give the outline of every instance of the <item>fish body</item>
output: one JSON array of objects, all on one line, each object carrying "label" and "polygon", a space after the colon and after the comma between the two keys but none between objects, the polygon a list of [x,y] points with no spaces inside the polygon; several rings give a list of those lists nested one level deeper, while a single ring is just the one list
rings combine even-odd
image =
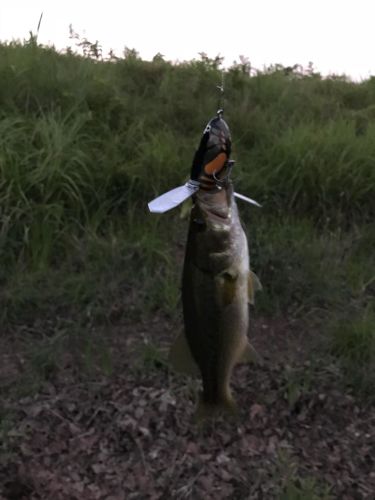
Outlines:
[{"label": "fish body", "polygon": [[[239,216],[232,184],[229,179],[233,163],[230,159],[231,147],[230,131],[219,110],[217,116],[210,120],[205,129],[193,159],[190,177],[195,184],[185,256],[182,283],[182,297],[184,324],[184,333],[177,337],[170,351],[170,361],[175,370],[201,376],[203,389],[197,412],[200,418],[221,410],[235,411],[236,406],[230,390],[231,374],[236,363],[254,360],[254,352],[248,341],[249,312],[248,303],[254,303],[254,292],[261,287],[259,281],[250,270],[248,244]],[[245,201],[257,202],[240,195]]]},{"label": "fish body", "polygon": [[261,286],[250,270],[248,245],[246,236],[240,221],[237,207],[233,194],[232,184],[228,181],[222,189],[200,190],[196,193],[191,213],[182,280],[182,298],[185,332],[178,338],[172,347],[170,357],[173,365],[177,370],[193,373],[199,373],[202,379],[203,390],[198,412],[206,414],[221,409],[234,411],[235,405],[230,388],[230,380],[233,368],[239,362],[252,359],[254,352],[248,341],[249,313],[248,302],[253,303],[253,291]]}]

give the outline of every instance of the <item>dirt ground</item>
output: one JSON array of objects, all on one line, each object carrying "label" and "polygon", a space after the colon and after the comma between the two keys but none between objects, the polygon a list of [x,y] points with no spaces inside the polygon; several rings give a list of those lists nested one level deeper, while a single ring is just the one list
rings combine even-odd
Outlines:
[{"label": "dirt ground", "polygon": [[[251,333],[252,343],[264,360],[263,364],[237,366],[233,378],[233,389],[240,408],[239,415],[231,418],[221,416],[199,425],[193,420],[199,381],[177,376],[170,372],[165,361],[165,352],[180,325],[159,317],[147,322],[125,323],[99,332],[106,339],[111,361],[105,370],[103,364],[85,374],[77,356],[65,351],[61,356],[58,365],[31,395],[18,393],[12,389],[20,377],[28,377],[28,360],[22,354],[22,345],[1,338],[0,392],[1,396],[0,451],[0,499],[14,500],[29,499],[125,500],[138,499],[311,499],[316,498],[375,499],[375,408],[355,397],[344,383],[336,364],[316,351],[310,334],[284,320],[257,320],[252,323]],[[100,357],[97,351],[92,363]]]}]

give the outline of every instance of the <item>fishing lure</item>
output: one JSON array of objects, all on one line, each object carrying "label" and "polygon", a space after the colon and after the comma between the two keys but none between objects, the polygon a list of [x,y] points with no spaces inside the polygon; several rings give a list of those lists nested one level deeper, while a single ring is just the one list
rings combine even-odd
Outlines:
[{"label": "fishing lure", "polygon": [[[216,115],[209,121],[204,130],[198,148],[194,154],[189,181],[183,185],[175,188],[159,196],[147,204],[151,213],[163,213],[176,207],[192,196],[200,189],[210,189],[213,185],[220,190],[224,178],[228,178],[235,162],[230,159],[231,149],[231,136],[229,128],[223,117],[223,110],[220,106]],[[234,196],[258,207],[262,207],[258,202],[244,195],[234,192]],[[222,81],[222,85],[217,87],[220,91],[222,96],[224,92],[224,86]]]}]

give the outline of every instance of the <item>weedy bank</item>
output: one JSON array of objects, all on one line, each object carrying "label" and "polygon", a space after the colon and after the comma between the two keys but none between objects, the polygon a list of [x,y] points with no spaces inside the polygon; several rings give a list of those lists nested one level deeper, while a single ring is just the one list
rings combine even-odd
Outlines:
[{"label": "weedy bank", "polygon": [[[173,65],[156,55],[152,62],[142,61],[133,50],[125,50],[123,59],[112,56],[102,59],[99,52],[87,50],[86,57],[42,47],[32,37],[29,42],[0,44],[0,317],[3,335],[21,335],[38,338],[35,349],[59,335],[59,345],[70,342],[73,321],[75,336],[87,336],[88,326],[139,319],[158,311],[175,318],[180,315],[179,282],[187,226],[178,211],[159,217],[147,214],[147,202],[158,194],[183,182],[189,173],[191,160],[202,130],[217,108],[216,86],[221,79],[220,60],[206,58]],[[225,115],[233,133],[235,165],[233,177],[237,189],[263,203],[262,211],[244,206],[240,207],[250,244],[252,264],[264,285],[264,292],[258,299],[254,315],[297,317],[303,327],[314,327],[349,374],[356,373],[356,387],[371,393],[375,356],[374,307],[375,273],[373,217],[375,213],[375,78],[357,84],[340,75],[324,79],[312,69],[271,67],[255,74],[244,60],[225,71],[226,92]]]}]

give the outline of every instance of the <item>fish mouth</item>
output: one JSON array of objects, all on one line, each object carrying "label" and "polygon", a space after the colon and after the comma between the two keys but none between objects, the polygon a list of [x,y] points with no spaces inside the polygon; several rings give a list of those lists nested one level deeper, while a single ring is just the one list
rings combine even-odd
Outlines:
[{"label": "fish mouth", "polygon": [[231,194],[229,190],[225,189],[218,189],[214,191],[199,191],[196,195],[196,203],[204,215],[204,218],[208,220],[208,221],[213,220],[213,221],[218,220],[222,221],[226,219],[230,218],[231,212]]}]

